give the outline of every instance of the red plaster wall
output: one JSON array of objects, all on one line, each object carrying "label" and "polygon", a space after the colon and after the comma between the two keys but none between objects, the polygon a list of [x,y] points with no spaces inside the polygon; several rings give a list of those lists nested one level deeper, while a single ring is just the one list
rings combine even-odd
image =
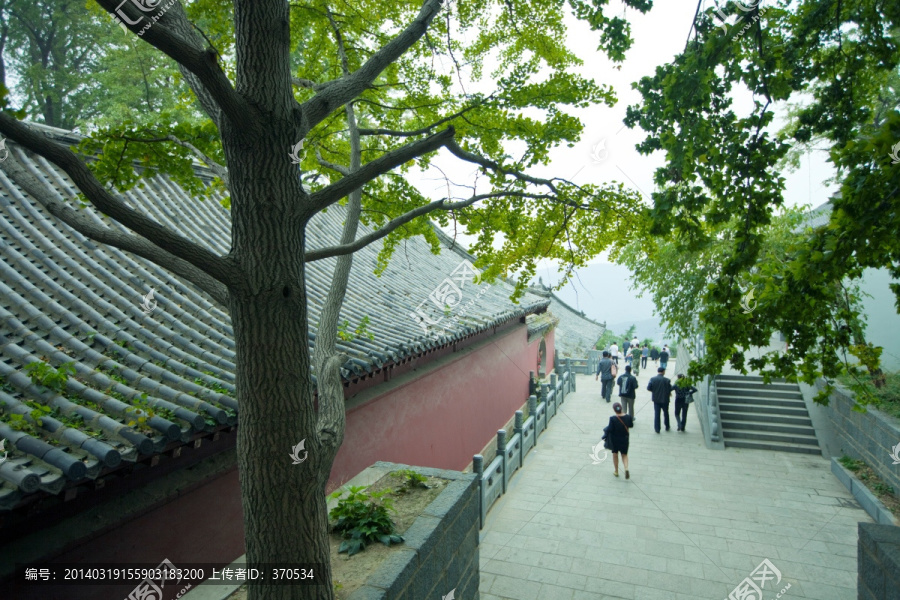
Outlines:
[{"label": "red plaster wall", "polygon": [[[541,338],[527,344],[527,326],[522,324],[439,368],[348,411],[346,435],[331,474],[330,487],[335,488],[378,460],[422,466],[462,470],[513,416],[515,411],[527,400],[529,371],[535,369]],[[125,561],[157,564],[164,556],[176,564],[230,562],[245,552],[238,477],[235,470],[71,550],[53,561],[94,564]],[[135,586],[79,586],[64,588],[33,588],[32,593],[15,596],[24,600],[120,600]],[[552,366],[553,332],[544,337],[548,355],[548,369]],[[0,585],[0,598],[7,598],[6,591]]]},{"label": "red plaster wall", "polygon": [[[479,452],[527,399],[529,370],[535,370],[540,338],[527,345],[527,327],[523,325],[454,361],[348,411],[346,434],[331,473],[329,488],[336,488],[378,460],[421,466],[461,470],[471,462],[473,454]],[[552,364],[553,332],[547,335],[548,364]]]}]

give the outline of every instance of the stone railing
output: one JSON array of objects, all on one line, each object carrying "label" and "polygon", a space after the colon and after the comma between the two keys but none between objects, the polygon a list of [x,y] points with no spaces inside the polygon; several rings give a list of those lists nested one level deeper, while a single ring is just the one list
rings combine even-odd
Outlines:
[{"label": "stone railing", "polygon": [[486,464],[483,455],[474,455],[473,460],[473,467],[479,487],[481,526],[483,528],[488,511],[507,489],[510,480],[517,470],[524,465],[525,458],[529,451],[536,447],[539,437],[547,428],[549,422],[557,414],[567,395],[575,391],[575,374],[570,370],[571,366],[567,361],[565,366],[559,366],[556,373],[551,374],[549,383],[544,383],[534,390],[540,395],[531,394],[528,399],[528,416],[527,420],[522,410],[516,411],[514,433],[507,440],[507,432],[502,429],[498,431],[496,456]]},{"label": "stone railing", "polygon": [[[717,394],[716,381],[714,377],[706,376],[696,385],[699,391],[699,395],[694,404],[698,413],[705,442],[708,448],[725,449],[721,431],[721,422]],[[694,341],[694,354],[688,349],[689,340],[682,340],[677,346],[677,355],[682,358],[682,363],[686,366],[692,361],[694,356],[701,359],[706,348],[701,335],[697,335]]]}]

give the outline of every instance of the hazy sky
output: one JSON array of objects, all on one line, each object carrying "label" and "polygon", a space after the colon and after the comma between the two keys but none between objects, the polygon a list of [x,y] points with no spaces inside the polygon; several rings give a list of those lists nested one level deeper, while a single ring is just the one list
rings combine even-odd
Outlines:
[{"label": "hazy sky", "polygon": [[[694,0],[669,0],[656,2],[654,8],[646,15],[619,7],[608,14],[624,14],[631,22],[634,44],[619,68],[596,49],[597,35],[584,24],[571,19],[568,34],[568,46],[586,62],[579,72],[613,88],[619,100],[614,107],[600,106],[573,111],[585,125],[582,139],[571,148],[558,148],[551,153],[552,161],[548,167],[533,170],[536,175],[563,177],[580,184],[619,181],[647,197],[654,191],[653,172],[664,163],[662,152],[647,156],[639,154],[634,146],[645,138],[644,131],[628,129],[623,123],[627,106],[640,103],[641,95],[630,86],[642,77],[653,74],[656,66],[669,62],[684,48],[697,5]],[[804,157],[801,168],[796,173],[786,173],[786,205],[793,206],[808,204],[819,206],[833,191],[822,183],[833,174],[822,152]],[[597,299],[610,295],[623,296],[629,284],[614,284],[615,291],[597,289],[597,277],[585,276],[585,285],[574,284],[574,288],[562,294],[567,299],[578,297],[583,309],[594,318],[620,320],[614,316],[608,318],[606,309],[594,314]],[[460,181],[471,181],[476,169],[443,160],[438,163]],[[632,301],[631,307],[623,305],[616,309],[630,312],[623,319],[638,318],[652,309],[649,299]],[[545,282],[556,280],[556,267],[547,260],[539,270]],[[735,98],[734,109],[739,113],[752,107],[752,98],[746,94]],[[438,197],[447,188],[442,180],[419,186],[426,193],[430,186]],[[629,271],[619,267],[603,272],[613,274],[609,279],[627,280]],[[609,264],[603,255],[591,262]],[[469,241],[462,235],[459,240],[466,246]],[[711,0],[705,0],[705,7],[713,5]]]}]

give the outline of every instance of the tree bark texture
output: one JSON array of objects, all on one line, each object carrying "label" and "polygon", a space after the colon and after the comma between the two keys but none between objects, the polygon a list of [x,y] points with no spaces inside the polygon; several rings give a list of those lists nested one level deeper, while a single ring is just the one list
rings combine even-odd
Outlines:
[{"label": "tree bark texture", "polygon": [[[318,419],[311,382],[307,298],[304,270],[304,246],[308,196],[302,187],[299,168],[291,163],[289,151],[301,138],[298,113],[291,94],[288,49],[288,4],[280,1],[235,2],[235,26],[237,38],[247,41],[237,46],[237,90],[254,108],[244,124],[225,119],[221,131],[229,172],[232,201],[232,249],[230,259],[239,273],[239,282],[228,289],[236,350],[236,391],[240,407],[237,449],[248,563],[270,571],[273,564],[314,569],[314,585],[274,585],[270,582],[249,586],[248,600],[329,600],[333,598],[325,488],[337,448],[320,440]],[[295,465],[290,452],[304,440],[306,459]],[[260,35],[282,43],[254,43]]]}]

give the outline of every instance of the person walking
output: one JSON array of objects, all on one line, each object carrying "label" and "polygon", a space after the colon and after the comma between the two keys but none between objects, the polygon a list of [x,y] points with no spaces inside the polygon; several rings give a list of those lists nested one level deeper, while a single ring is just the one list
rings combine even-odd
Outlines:
[{"label": "person walking", "polygon": [[609,351],[603,351],[603,358],[599,361],[597,373],[595,377],[595,382],[599,377],[602,384],[601,393],[606,402],[611,402],[611,396],[614,379],[613,369],[614,365],[611,359]]},{"label": "person walking", "polygon": [[647,368],[647,363],[649,356],[649,347],[644,344],[641,348],[641,368]]},{"label": "person walking", "polygon": [[659,355],[659,367],[666,370],[669,357],[668,347],[664,346],[663,350]]},{"label": "person walking", "polygon": [[666,431],[670,431],[670,419],[669,412],[670,398],[672,390],[671,381],[665,377],[665,369],[659,367],[657,375],[651,378],[648,383],[647,390],[651,391],[651,395],[654,406],[654,429],[658,435],[660,432],[660,412],[664,412],[664,419]]},{"label": "person walking", "polygon": [[618,365],[619,349],[616,343],[612,343],[610,347],[609,351],[611,359]]},{"label": "person walking", "polygon": [[691,395],[698,391],[694,386],[683,384],[684,374],[678,374],[676,380],[674,387],[675,395],[675,418],[677,427],[677,431],[685,432],[686,418],[687,418],[688,406],[692,399]]},{"label": "person walking", "polygon": [[632,356],[632,367],[634,375],[637,376],[639,373],[642,364],[640,364],[642,356],[640,346],[634,345],[631,350]]},{"label": "person walking", "polygon": [[627,356],[629,354],[630,342],[627,338],[623,341],[622,350],[623,354]]},{"label": "person walking", "polygon": [[631,416],[622,414],[623,410],[622,405],[618,402],[613,405],[614,415],[610,417],[607,433],[613,455],[614,472],[614,476],[619,477],[618,466],[619,453],[622,455],[622,461],[625,472],[625,479],[630,479],[628,460],[629,440],[629,428],[633,427],[633,420]]},{"label": "person walking", "polygon": [[634,409],[636,394],[636,390],[638,386],[638,382],[636,378],[632,373],[632,366],[629,365],[625,367],[625,372],[618,378],[617,383],[619,387],[619,397],[625,411],[634,421],[635,413]]},{"label": "person walking", "polygon": [[636,335],[634,335],[631,341],[631,346],[634,347],[638,347],[640,344],[638,339]]},{"label": "person walking", "polygon": [[651,360],[653,360],[655,367],[657,363],[659,356],[659,352],[657,348],[653,347],[650,352],[650,356]]}]

